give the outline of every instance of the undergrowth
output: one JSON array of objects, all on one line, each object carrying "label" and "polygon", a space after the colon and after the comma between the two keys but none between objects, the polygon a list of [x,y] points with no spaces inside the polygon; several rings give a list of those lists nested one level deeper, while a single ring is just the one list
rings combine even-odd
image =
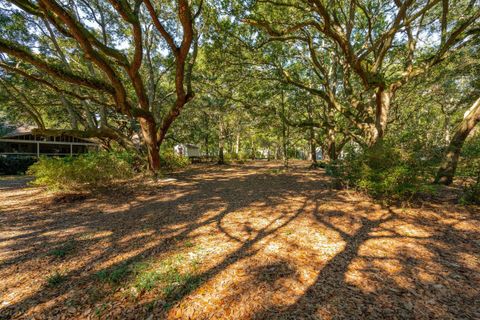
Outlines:
[{"label": "undergrowth", "polygon": [[57,286],[64,282],[66,280],[66,276],[62,273],[58,271],[55,271],[48,276],[46,280],[48,286],[52,287]]},{"label": "undergrowth", "polygon": [[29,167],[28,173],[36,177],[31,183],[34,185],[47,187],[50,191],[76,191],[84,189],[90,189],[105,186],[116,180],[125,179],[132,177],[134,173],[133,166],[135,159],[135,155],[125,152],[98,152],[84,154],[73,157],[66,157],[62,158],[54,157],[41,157],[38,162]]},{"label": "undergrowth", "polygon": [[171,150],[165,150],[160,153],[160,160],[161,168],[163,169],[170,170],[174,170],[183,168],[187,167],[190,163],[190,162],[189,158],[181,155],[177,154]]},{"label": "undergrowth", "polygon": [[72,240],[70,240],[68,241],[59,247],[53,249],[49,251],[49,255],[53,256],[57,258],[64,258],[75,249],[75,242]]},{"label": "undergrowth", "polygon": [[[175,254],[160,260],[136,261],[129,261],[111,268],[103,270],[97,273],[97,279],[114,287],[122,287],[125,295],[131,299],[136,299],[145,292],[156,292],[161,299],[165,302],[165,307],[170,306],[182,297],[194,290],[201,284],[202,279],[198,274],[198,269],[200,262],[198,258],[192,258],[191,253],[200,249],[196,247],[188,255],[181,253]],[[186,241],[184,248],[192,248],[191,242]]]},{"label": "undergrowth", "polygon": [[408,199],[420,193],[426,193],[430,194],[436,192],[436,187],[428,183],[431,176],[428,166],[417,158],[415,154],[407,152],[392,144],[384,142],[367,149],[349,153],[344,159],[327,164],[326,169],[327,173],[336,178],[336,183],[362,191],[376,198],[397,199]]}]

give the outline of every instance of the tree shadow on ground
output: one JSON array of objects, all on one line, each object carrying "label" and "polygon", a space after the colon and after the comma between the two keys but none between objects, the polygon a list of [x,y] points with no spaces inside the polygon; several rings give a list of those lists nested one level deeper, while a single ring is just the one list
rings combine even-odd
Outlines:
[{"label": "tree shadow on ground", "polygon": [[[345,232],[329,221],[329,217],[342,215],[339,211],[319,213],[317,209],[314,214],[317,221],[340,234],[345,243],[344,249],[339,252],[322,267],[315,280],[302,295],[289,305],[268,305],[261,311],[256,313],[252,318],[259,319],[424,319],[440,318],[471,319],[478,318],[480,304],[478,300],[480,279],[476,274],[479,266],[478,260],[479,248],[477,241],[480,235],[477,228],[473,230],[456,229],[455,225],[467,220],[474,221],[478,220],[478,212],[472,216],[451,215],[446,222],[420,216],[404,216],[389,208],[383,216],[370,219],[360,216],[361,222],[353,233]],[[399,226],[409,226],[411,230],[428,230],[429,235],[423,234],[418,235],[398,232]],[[383,250],[376,251],[372,242],[387,241]],[[398,242],[388,249],[388,239]],[[465,260],[465,255],[471,255],[470,265]]]},{"label": "tree shadow on ground", "polygon": [[[221,227],[223,219],[231,213],[256,203],[263,206],[274,207],[287,197],[317,190],[320,181],[303,181],[301,175],[285,177],[275,176],[257,172],[259,168],[254,166],[237,172],[235,168],[197,170],[171,175],[178,180],[171,184],[153,188],[135,195],[126,203],[123,199],[88,199],[76,208],[70,203],[36,206],[28,201],[28,196],[19,196],[17,205],[2,209],[0,220],[5,231],[1,239],[2,251],[6,253],[1,261],[0,270],[2,277],[14,277],[18,271],[17,266],[26,274],[37,271],[39,260],[49,267],[71,263],[63,275],[68,280],[53,289],[46,283],[17,302],[6,307],[2,306],[1,315],[7,317],[35,310],[36,306],[43,304],[42,313],[54,315],[58,306],[65,302],[64,296],[72,296],[72,292],[84,290],[99,272],[111,270],[123,265],[157,256],[179,248],[186,241],[196,240],[195,230],[212,225],[231,239],[236,239]],[[242,245],[238,252],[243,258],[255,253],[248,252],[257,241],[269,235],[272,231],[264,230]],[[61,260],[48,254],[54,249],[61,248],[68,241],[75,241],[74,253]],[[233,255],[217,266],[219,270],[234,262],[239,257]],[[19,279],[13,286],[21,287],[26,279]],[[4,288],[2,295],[8,296],[10,288]],[[284,217],[287,225],[294,217]],[[97,202],[105,204],[98,207]]]},{"label": "tree shadow on ground", "polygon": [[[16,289],[32,279],[21,278],[16,282],[12,280],[17,272],[34,273],[41,262],[48,268],[66,265],[65,282],[53,289],[45,283],[0,310],[2,317],[44,315],[49,318],[65,315],[65,305],[75,300],[83,309],[97,302],[81,300],[102,271],[108,272],[138,262],[161,258],[184,247],[190,241],[198,241],[211,235],[223,251],[204,268],[188,282],[182,283],[157,305],[151,301],[119,302],[123,306],[101,314],[108,318],[134,319],[152,314],[159,317],[184,318],[283,319],[354,318],[476,318],[479,276],[473,276],[478,269],[478,247],[479,231],[471,222],[478,219],[478,213],[472,213],[410,214],[399,208],[383,208],[330,189],[328,179],[322,174],[299,170],[283,174],[274,174],[255,165],[241,166],[197,168],[172,175],[174,182],[134,191],[127,201],[109,195],[104,198],[85,200],[85,204],[74,209],[70,204],[31,208],[32,202],[1,210],[0,222],[5,230],[0,241],[5,257],[1,256],[0,272]],[[242,271],[243,277],[231,276],[235,279],[231,292],[217,294],[223,302],[210,311],[194,301],[197,288],[213,290],[209,284],[233,269]],[[316,242],[304,243],[289,238],[301,231],[302,223],[331,247],[318,247]],[[50,248],[60,248],[70,240],[75,241],[74,253],[62,260],[48,255]],[[295,255],[298,250],[312,256],[304,263]],[[329,258],[314,258],[323,251],[330,250]],[[270,248],[274,240],[284,245],[283,249]],[[76,310],[66,318],[78,318],[82,315]],[[190,311],[178,314],[184,306],[193,306]],[[307,263],[313,271],[305,276]],[[297,285],[298,291],[288,290]],[[0,294],[7,296],[8,288]]]}]

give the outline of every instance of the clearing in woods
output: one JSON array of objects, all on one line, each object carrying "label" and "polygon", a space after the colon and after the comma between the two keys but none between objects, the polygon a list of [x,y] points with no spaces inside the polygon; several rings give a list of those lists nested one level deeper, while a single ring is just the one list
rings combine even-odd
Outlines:
[{"label": "clearing in woods", "polygon": [[387,318],[410,319],[455,318],[469,319],[480,318],[480,278],[479,274],[480,226],[478,209],[441,202],[419,204],[412,208],[379,205],[359,194],[345,190],[335,190],[322,170],[308,170],[304,163],[295,163],[295,167],[285,172],[278,163],[256,163],[232,166],[213,166],[199,165],[154,183],[121,185],[98,194],[61,197],[46,194],[40,189],[3,181],[0,187],[0,319],[87,319],[91,318],[120,319],[276,319]]}]

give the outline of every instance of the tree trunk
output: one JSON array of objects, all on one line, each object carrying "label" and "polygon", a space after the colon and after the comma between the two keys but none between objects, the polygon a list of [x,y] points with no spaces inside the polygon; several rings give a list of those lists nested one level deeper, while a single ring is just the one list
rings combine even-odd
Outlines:
[{"label": "tree trunk", "polygon": [[283,158],[283,162],[285,167],[288,167],[288,146],[286,128],[285,123],[282,122],[282,144]]},{"label": "tree trunk", "polygon": [[218,160],[217,164],[221,165],[225,164],[224,155],[224,150],[223,143],[222,143],[219,148]]},{"label": "tree trunk", "polygon": [[60,100],[62,104],[67,110],[69,115],[70,125],[73,130],[77,130],[78,128],[78,119],[76,114],[69,102],[64,96],[63,94],[60,94]]},{"label": "tree trunk", "polygon": [[205,135],[205,139],[204,137],[205,143],[204,141],[205,145],[205,151],[207,158],[210,155],[209,150],[209,144],[208,135]]},{"label": "tree trunk", "polygon": [[237,133],[236,137],[235,152],[237,156],[239,155],[240,147],[240,131],[238,132]]},{"label": "tree trunk", "polygon": [[219,149],[218,160],[218,164],[222,165],[225,164],[224,155],[224,146],[225,142],[224,133],[223,119],[220,119],[219,128]]},{"label": "tree trunk", "polygon": [[335,136],[334,130],[330,128],[327,135],[325,142],[322,147],[322,157],[324,161],[329,162],[337,159]]},{"label": "tree trunk", "polygon": [[310,147],[310,157],[313,164],[316,164],[317,162],[316,152],[315,135],[313,126],[311,127],[310,128],[310,135],[309,139]]},{"label": "tree trunk", "polygon": [[469,110],[465,114],[463,119],[453,136],[447,148],[444,159],[440,167],[434,182],[447,185],[452,184],[457,166],[461,150],[464,143],[469,134],[480,120],[480,98],[478,98]]},{"label": "tree trunk", "polygon": [[372,140],[372,144],[375,144],[383,139],[384,136],[388,118],[388,112],[389,112],[392,93],[380,87],[376,93],[376,106],[375,125]]},{"label": "tree trunk", "polygon": [[100,119],[100,127],[103,128],[107,127],[108,122],[107,117],[107,111],[105,106],[100,106],[100,115],[99,113]]},{"label": "tree trunk", "polygon": [[149,169],[156,175],[160,169],[160,164],[159,145],[157,142],[157,137],[156,126],[154,122],[142,118],[140,121],[141,128],[143,137],[145,141],[145,145],[147,146],[148,157]]},{"label": "tree trunk", "polygon": [[281,119],[282,125],[282,136],[283,156],[283,162],[285,167],[288,167],[288,133],[287,131],[288,129],[285,122],[286,117],[285,116],[285,109],[284,92],[282,88],[281,95],[281,109],[282,115]]}]

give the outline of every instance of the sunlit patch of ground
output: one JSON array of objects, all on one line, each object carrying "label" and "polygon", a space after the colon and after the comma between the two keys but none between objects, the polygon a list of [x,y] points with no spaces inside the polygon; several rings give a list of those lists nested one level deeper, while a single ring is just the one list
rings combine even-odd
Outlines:
[{"label": "sunlit patch of ground", "polygon": [[1,191],[0,202],[0,319],[116,319],[321,319],[390,318],[407,319],[458,318],[471,319],[480,318],[480,215],[478,207],[463,207],[445,203],[424,204],[421,208],[383,207],[354,192],[334,190],[322,170],[307,170],[307,164],[299,163],[292,170],[282,171],[279,163],[256,162],[240,166],[198,166],[154,183],[134,183],[98,195],[59,200],[39,189],[12,187]]}]

